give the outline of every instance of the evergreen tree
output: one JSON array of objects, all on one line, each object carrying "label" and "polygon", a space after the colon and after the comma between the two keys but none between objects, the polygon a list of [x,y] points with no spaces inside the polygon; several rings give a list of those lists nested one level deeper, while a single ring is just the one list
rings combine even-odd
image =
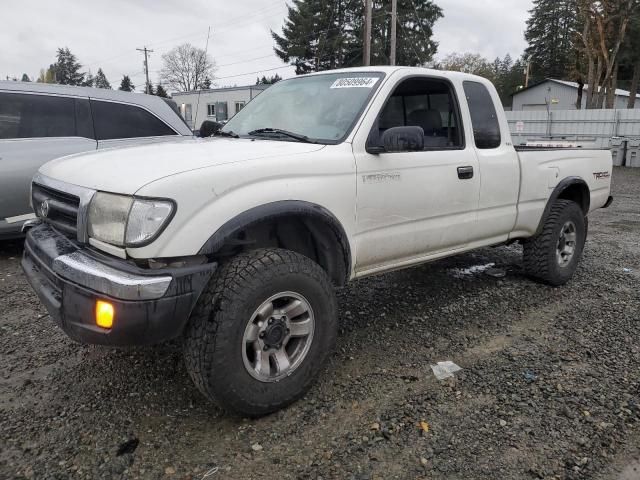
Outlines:
[{"label": "evergreen tree", "polygon": [[272,84],[276,83],[281,80],[282,80],[282,76],[281,78],[276,72],[276,74],[270,77],[263,76],[262,79],[258,77],[256,81],[256,85],[267,84]]},{"label": "evergreen tree", "polygon": [[99,68],[95,78],[95,87],[97,88],[108,89],[112,89],[112,88],[104,73],[101,68]]},{"label": "evergreen tree", "polygon": [[155,95],[160,97],[167,98],[168,98],[168,95],[161,83],[159,83],[156,88]]},{"label": "evergreen tree", "polygon": [[97,78],[93,76],[90,70],[85,74],[85,77],[82,83],[82,86],[89,87],[94,87],[95,82]]},{"label": "evergreen tree", "polygon": [[26,73],[23,73],[21,80],[23,82],[29,82],[32,80],[29,77]]},{"label": "evergreen tree", "polygon": [[468,53],[462,54],[453,54],[449,55],[443,59],[432,62],[428,65],[432,68],[443,70],[459,71],[474,74],[487,78],[493,82],[501,99],[503,106],[512,106],[512,94],[523,87],[525,62],[521,59],[513,62],[512,58],[508,53],[503,59],[497,58],[492,62],[478,54]]},{"label": "evergreen tree", "polygon": [[119,90],[124,91],[130,92],[134,91],[135,87],[131,81],[130,77],[127,75],[123,75],[119,89]]},{"label": "evergreen tree", "polygon": [[203,82],[201,83],[200,88],[203,89],[210,89],[212,84],[212,82],[209,76],[206,76]]},{"label": "evergreen tree", "polygon": [[[296,67],[296,73],[301,74],[321,70],[362,65],[364,10],[363,2],[359,0],[294,0],[288,8],[288,13],[281,35],[271,32],[275,43],[274,51],[284,61]],[[424,64],[431,60],[437,49],[437,43],[432,40],[433,26],[442,15],[442,11],[432,0],[398,0],[397,51],[397,64],[414,66]],[[391,26],[390,21],[390,3],[386,0],[374,0],[372,15],[372,33],[371,64],[383,65],[389,63]]]},{"label": "evergreen tree", "polygon": [[155,92],[153,84],[150,82],[146,84],[145,93],[149,94],[150,95],[155,95]]},{"label": "evergreen tree", "polygon": [[[636,10],[630,19],[626,37],[620,53],[620,69],[618,77],[619,85],[623,88],[637,94],[640,87],[640,10]],[[628,103],[628,108],[635,108],[637,102],[636,95],[631,94]]]},{"label": "evergreen tree", "polygon": [[579,25],[578,9],[576,0],[533,0],[533,9],[529,11],[530,15],[525,33],[525,38],[529,45],[524,54],[530,59],[532,81],[540,81],[546,78],[565,79],[570,79],[577,60],[576,36]]},{"label": "evergreen tree", "polygon": [[66,47],[57,49],[57,59],[56,63],[52,65],[53,70],[55,74],[55,79],[56,83],[66,85],[83,85],[85,74],[79,71],[82,67],[75,56]]}]

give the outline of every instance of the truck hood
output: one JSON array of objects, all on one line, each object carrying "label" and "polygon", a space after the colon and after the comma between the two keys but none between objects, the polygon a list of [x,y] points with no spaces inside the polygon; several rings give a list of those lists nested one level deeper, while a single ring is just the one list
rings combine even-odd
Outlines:
[{"label": "truck hood", "polygon": [[324,145],[279,141],[224,138],[214,138],[204,139],[192,138],[146,145],[106,149],[59,158],[43,165],[39,171],[44,175],[68,183],[97,190],[126,194],[133,194],[145,185],[158,179],[193,170],[207,168],[225,164],[278,156],[279,157],[313,152],[322,149]]}]

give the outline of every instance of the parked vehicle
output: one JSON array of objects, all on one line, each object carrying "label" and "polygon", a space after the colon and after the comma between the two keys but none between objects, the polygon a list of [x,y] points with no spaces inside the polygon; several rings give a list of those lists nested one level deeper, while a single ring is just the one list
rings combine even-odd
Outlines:
[{"label": "parked vehicle", "polygon": [[230,410],[250,417],[270,413],[300,398],[317,377],[336,340],[338,310],[333,288],[354,279],[411,266],[482,247],[519,241],[524,244],[524,267],[530,275],[551,285],[562,285],[574,275],[585,244],[588,212],[610,205],[611,153],[599,150],[514,148],[497,92],[489,81],[467,74],[401,67],[369,67],[326,72],[280,81],[247,105],[213,138],[80,155],[45,164],[34,178],[31,197],[40,221],[27,234],[23,264],[26,276],[59,326],[74,340],[103,345],[140,345],[182,337],[187,371],[203,394]]},{"label": "parked vehicle", "polygon": [[29,205],[29,189],[32,177],[45,162],[61,156],[98,149],[155,142],[180,135],[191,136],[190,130],[177,112],[177,108],[159,97],[110,90],[36,83],[0,81],[0,239],[19,235],[24,221],[35,217]]}]

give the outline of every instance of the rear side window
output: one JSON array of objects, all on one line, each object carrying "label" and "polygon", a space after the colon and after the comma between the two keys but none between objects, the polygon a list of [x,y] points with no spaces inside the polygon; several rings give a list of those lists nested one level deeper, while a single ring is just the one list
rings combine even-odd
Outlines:
[{"label": "rear side window", "polygon": [[499,123],[494,103],[490,94],[486,87],[481,83],[469,81],[464,81],[464,89],[470,111],[476,147],[480,149],[493,149],[499,147],[501,143],[501,136]]},{"label": "rear side window", "polygon": [[0,139],[21,138],[64,137],[82,136],[89,138],[93,138],[90,119],[87,121],[85,114],[83,126],[76,123],[76,103],[81,106],[84,102],[85,108],[88,108],[88,102],[78,99],[54,96],[10,93],[0,93]]},{"label": "rear side window", "polygon": [[139,107],[117,103],[92,100],[91,104],[93,115],[96,134],[98,140],[157,136],[176,135],[176,133],[163,122],[150,113]]}]

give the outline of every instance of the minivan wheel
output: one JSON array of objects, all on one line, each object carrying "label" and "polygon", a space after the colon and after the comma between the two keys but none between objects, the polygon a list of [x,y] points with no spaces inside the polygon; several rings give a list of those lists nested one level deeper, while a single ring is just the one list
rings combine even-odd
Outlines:
[{"label": "minivan wheel", "polygon": [[531,276],[553,286],[560,286],[569,281],[575,273],[582,254],[586,239],[587,223],[583,212],[579,205],[569,200],[557,200],[553,205],[543,227],[542,232],[524,243],[523,253],[525,270]]},{"label": "minivan wheel", "polygon": [[317,377],[334,346],[337,334],[337,309],[335,296],[330,280],[324,270],[309,258],[291,251],[279,249],[261,249],[240,254],[225,262],[202,294],[190,318],[184,337],[184,356],[188,372],[201,392],[227,410],[241,415],[253,417],[264,415],[285,407],[304,395]]}]

